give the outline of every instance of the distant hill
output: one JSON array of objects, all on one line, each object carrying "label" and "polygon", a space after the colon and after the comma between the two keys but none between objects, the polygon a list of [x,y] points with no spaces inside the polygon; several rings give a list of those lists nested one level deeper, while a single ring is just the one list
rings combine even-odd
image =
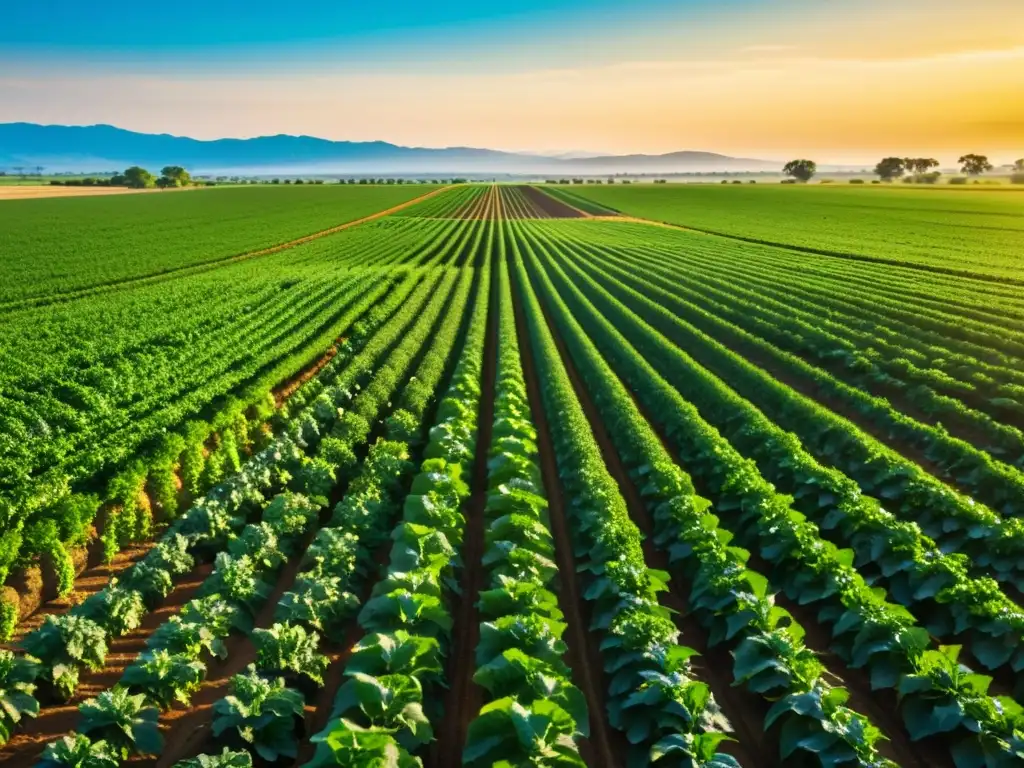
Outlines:
[{"label": "distant hill", "polygon": [[380,141],[368,142],[333,141],[309,136],[274,135],[248,139],[222,139],[207,141],[169,135],[138,133],[107,125],[68,126],[9,123],[0,125],[0,168],[43,165],[48,172],[114,170],[137,164],[156,170],[167,164],[183,165],[195,173],[432,173],[443,174],[468,173],[574,174],[655,173],[779,170],[781,163],[762,160],[730,157],[714,153],[685,151],[661,155],[633,155],[594,157],[550,157],[465,147],[432,148],[404,147]]}]

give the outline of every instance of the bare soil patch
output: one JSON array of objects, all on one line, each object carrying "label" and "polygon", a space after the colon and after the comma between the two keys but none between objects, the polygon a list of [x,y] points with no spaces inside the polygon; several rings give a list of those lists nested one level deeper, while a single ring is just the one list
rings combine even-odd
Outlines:
[{"label": "bare soil patch", "polygon": [[0,200],[39,199],[43,198],[116,195],[123,194],[146,194],[204,189],[201,187],[182,187],[170,189],[135,189],[124,187],[74,187],[39,185],[0,185]]}]

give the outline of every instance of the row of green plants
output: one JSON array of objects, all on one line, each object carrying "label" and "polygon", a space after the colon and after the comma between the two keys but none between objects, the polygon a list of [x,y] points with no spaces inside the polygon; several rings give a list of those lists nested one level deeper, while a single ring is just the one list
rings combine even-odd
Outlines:
[{"label": "row of green plants", "polygon": [[[123,577],[62,616],[47,616],[42,626],[25,637],[21,644],[27,653],[43,662],[47,681],[58,698],[69,698],[77,685],[81,667],[99,669],[104,663],[108,639],[136,629],[145,613],[171,591],[175,579],[190,571],[194,554],[211,556],[223,542],[216,538],[211,549],[205,537],[228,533],[231,522],[252,513],[252,505],[262,503],[265,494],[293,479],[320,496],[325,482],[330,482],[331,468],[324,459],[307,459],[302,452],[312,436],[339,420],[338,407],[350,397],[349,388],[411,320],[436,284],[429,277],[409,296],[418,279],[412,279],[354,328],[350,338],[317,380],[322,388],[327,380],[332,382],[310,405],[279,413],[273,417],[282,436],[246,462],[245,467],[213,489],[184,515],[173,523],[159,545],[140,562],[128,569]],[[375,332],[397,308],[394,321]],[[91,641],[80,641],[84,633]]]},{"label": "row of green plants", "polygon": [[[343,426],[344,417],[330,434],[320,438],[319,449],[341,457],[351,457],[369,434],[361,425],[375,423],[387,407],[399,381],[404,380],[430,333],[429,346],[402,392],[403,408],[395,410],[385,423],[389,439],[374,444],[326,527],[320,529],[303,560],[302,570],[291,590],[284,594],[275,613],[276,623],[268,630],[256,630],[253,637],[259,653],[255,667],[232,680],[232,692],[214,705],[213,735],[226,738],[229,746],[242,745],[266,761],[297,758],[304,699],[322,684],[328,659],[317,652],[320,636],[337,637],[360,604],[359,594],[372,571],[374,554],[387,539],[403,490],[412,472],[407,435],[418,439],[425,412],[442,377],[459,332],[473,280],[467,271],[447,299],[455,274],[451,272],[427,309],[418,315],[418,326],[403,337],[384,365],[378,366],[368,384],[353,398],[347,414],[363,419]],[[355,469],[344,460],[336,467],[347,479]],[[373,599],[362,608],[369,611]]]},{"label": "row of green plants", "polygon": [[732,729],[706,683],[695,678],[690,663],[696,651],[678,643],[679,633],[668,609],[660,604],[658,594],[668,589],[669,574],[646,567],[641,544],[643,536],[631,518],[619,488],[608,471],[598,446],[517,253],[515,257],[517,280],[560,478],[570,519],[573,554],[584,583],[584,598],[591,603],[591,631],[599,632],[601,656],[608,682],[608,721],[612,727],[625,733],[630,746],[629,766],[738,767],[738,762],[721,748]]},{"label": "row of green plants", "polygon": [[474,207],[486,193],[487,186],[473,184],[452,186],[431,198],[404,209],[395,215],[399,217],[434,218],[459,218]]},{"label": "row of green plants", "polygon": [[959,551],[969,555],[972,567],[1015,585],[1024,585],[1024,520],[1002,517],[973,499],[954,492],[927,472],[833,413],[795,392],[713,338],[647,297],[643,293],[625,284],[633,279],[624,271],[608,272],[592,266],[586,272],[572,271],[599,282],[610,298],[602,300],[602,308],[614,297],[651,327],[679,345],[700,364],[729,381],[731,387],[755,405],[769,410],[773,421],[797,434],[806,449],[820,462],[838,468],[855,481],[863,491],[884,500],[898,517],[918,524],[925,533],[935,539],[944,551]]},{"label": "row of green plants", "polygon": [[[262,439],[258,426],[273,412],[273,401],[267,389],[254,389],[247,394],[227,401],[212,420],[190,422],[181,433],[172,433],[163,438],[147,458],[129,462],[127,468],[112,477],[103,496],[54,490],[60,500],[40,509],[25,508],[24,513],[9,515],[0,540],[0,575],[6,578],[10,566],[26,567],[39,557],[57,573],[56,594],[63,597],[72,590],[75,574],[70,550],[89,544],[94,524],[99,525],[104,558],[110,561],[123,545],[150,537],[155,515],[161,521],[171,521],[178,513],[179,494],[175,479],[176,466],[186,492],[196,498],[240,466],[240,455]],[[388,289],[390,280],[375,288],[369,276],[352,282],[352,295],[341,323],[349,324]],[[0,604],[0,629],[8,635],[19,618],[16,606],[7,600]],[[145,492],[153,508],[140,502]]]},{"label": "row of green plants", "polygon": [[[629,250],[626,263],[644,267],[646,281],[707,309],[782,349],[795,353],[841,376],[844,380],[880,394],[895,393],[916,409],[943,423],[977,446],[1019,466],[1024,454],[1024,436],[1019,429],[999,422],[1000,407],[977,394],[975,388],[939,371],[919,368],[906,359],[896,365],[873,348],[879,337],[866,335],[856,342],[833,333],[819,317],[801,317],[791,304],[760,294],[751,294],[735,284],[698,272],[682,272],[666,264],[662,252],[655,248],[637,247]],[[606,267],[613,258],[622,265],[623,250],[595,242],[588,248],[596,262]],[[936,390],[936,385],[940,390],[953,389],[957,396],[950,396]],[[895,354],[902,357],[904,350],[896,347]]]},{"label": "row of green plants", "polygon": [[[294,435],[310,452],[322,449],[306,474],[296,473],[315,502],[279,497],[265,509],[261,525],[249,524],[216,558],[217,567],[201,588],[201,596],[150,637],[149,649],[125,674],[120,685],[96,699],[105,709],[136,710],[155,702],[164,709],[176,700],[187,704],[191,691],[200,686],[204,669],[198,654],[225,655],[227,634],[236,629],[250,635],[257,649],[257,663],[244,674],[232,678],[231,694],[214,704],[213,733],[233,746],[243,746],[268,761],[296,756],[305,692],[322,683],[327,661],[317,650],[324,625],[343,621],[358,605],[352,580],[368,568],[369,553],[387,531],[359,528],[367,503],[390,476],[392,489],[406,461],[404,444],[380,443],[369,475],[371,483],[353,483],[354,489],[335,511],[331,528],[322,530],[305,557],[315,571],[299,580],[278,606],[273,627],[252,629],[252,620],[271,590],[271,577],[295,553],[296,540],[310,530],[333,485],[352,474],[351,462],[332,463],[323,457],[324,442],[331,440],[331,449],[348,459],[368,437],[367,425],[374,420],[409,367],[448,300],[455,273],[451,273],[435,287],[428,280],[419,293],[432,299],[423,311],[414,297],[399,311],[399,331],[414,316],[423,322],[406,335],[363,389],[335,394],[332,403],[351,407],[326,433],[331,414],[322,411],[314,422],[297,420]],[[443,332],[433,340],[446,353],[454,342],[470,280],[464,278],[461,299]],[[151,752],[143,734],[124,750]],[[79,730],[88,735],[94,731],[87,716]],[[377,517],[377,527],[387,526],[387,517]],[[82,705],[83,716],[94,701]]]},{"label": "row of green plants", "polygon": [[[120,581],[116,581],[64,616],[47,618],[42,628],[26,637],[24,642],[34,674],[48,687],[47,696],[67,699],[75,689],[81,668],[99,669],[104,663],[108,638],[137,628],[143,615],[171,591],[174,579],[191,571],[196,559],[209,559],[226,548],[228,541],[263,502],[266,495],[287,484],[317,495],[324,493],[326,484],[332,480],[337,470],[321,460],[308,459],[296,443],[310,425],[300,417],[311,416],[326,428],[338,422],[338,409],[327,407],[327,403],[347,403],[355,374],[377,357],[385,345],[371,343],[383,336],[394,340],[417,314],[420,305],[434,287],[434,280],[423,281],[418,292],[405,302],[419,278],[412,278],[352,329],[352,334],[332,362],[333,370],[321,372],[319,398],[290,418],[287,412],[276,416],[284,434],[247,462],[242,471],[224,481],[171,526],[167,534],[141,562],[133,566]],[[151,640],[158,644],[165,635],[174,643],[194,644],[215,653],[223,650],[221,639],[208,633],[199,615],[189,622],[183,612],[158,629]],[[374,332],[400,307],[392,323],[379,333]],[[334,380],[333,386],[323,390],[323,380]],[[12,685],[3,681],[3,691]]]},{"label": "row of green plants", "polygon": [[874,689],[894,689],[899,697],[901,715],[912,740],[939,734],[945,735],[957,766],[1012,765],[1024,755],[1024,710],[1009,697],[991,697],[986,693],[992,678],[974,674],[957,660],[959,646],[932,648],[929,636],[905,609],[884,601],[884,591],[870,588],[852,566],[854,554],[821,539],[816,527],[790,506],[790,497],[780,495],[761,477],[753,460],[744,459],[648,362],[667,352],[665,340],[638,341],[635,350],[617,328],[638,327],[638,322],[608,303],[606,316],[575,287],[561,280],[563,294],[585,331],[659,425],[684,464],[705,487],[718,512],[727,516],[729,526],[747,546],[755,547],[769,569],[770,583],[780,586],[790,599],[815,611],[817,622],[831,629],[830,649],[854,669],[865,669]]},{"label": "row of green plants", "polygon": [[[886,400],[872,396],[807,363],[794,354],[783,351],[761,338],[715,315],[654,286],[625,269],[612,267],[607,270],[649,298],[656,297],[658,303],[680,320],[674,337],[688,340],[690,328],[712,335],[725,350],[734,349],[754,359],[766,360],[793,379],[802,381],[822,395],[843,403],[890,439],[920,450],[945,478],[1006,517],[1024,517],[1024,472],[952,436],[943,429],[924,424],[897,411]],[[782,400],[771,401],[776,411],[793,414],[793,419],[806,423],[806,411],[811,403],[800,403],[798,398],[790,397],[784,409],[778,407]],[[830,436],[842,431],[840,421],[828,425]],[[857,442],[858,436],[847,426],[850,442]],[[726,369],[730,378],[735,378],[734,367]],[[1019,463],[1020,456],[1010,455],[1008,459]],[[751,369],[766,377],[762,372],[750,365]]]},{"label": "row of green plants", "polygon": [[[94,476],[110,462],[103,456],[112,455],[125,466],[104,485],[101,493],[69,492],[70,475],[34,472],[29,484],[37,490],[0,503],[0,577],[12,566],[25,567],[42,558],[45,574],[54,569],[57,594],[64,595],[71,589],[75,573],[70,551],[91,541],[94,518],[102,536],[103,553],[108,560],[127,542],[147,539],[154,520],[163,523],[178,513],[179,487],[194,499],[238,467],[238,456],[263,439],[264,423],[274,406],[269,388],[304,362],[304,351],[295,349],[293,335],[316,329],[316,345],[329,346],[335,328],[345,327],[385,295],[402,270],[382,274],[363,270],[400,255],[422,255],[425,263],[438,261],[465,227],[456,222],[431,222],[420,231],[401,227],[394,238],[380,238],[377,232],[365,233],[345,262],[325,261],[317,253],[299,252],[287,268],[302,275],[310,288],[297,297],[273,280],[273,264],[260,284],[271,292],[258,300],[264,310],[255,316],[243,311],[256,298],[251,294],[230,295],[232,306],[224,306],[224,287],[213,280],[203,284],[202,295],[188,298],[189,283],[181,285],[180,306],[211,305],[230,317],[253,317],[244,323],[232,322],[211,334],[206,317],[191,310],[190,328],[178,328],[167,349],[180,356],[184,333],[206,340],[198,353],[188,344],[187,368],[168,364],[145,379],[149,395],[126,410],[106,406],[105,417],[113,427],[94,419],[84,420],[85,409],[98,407],[106,382],[102,378],[84,383],[64,382],[64,398],[81,404],[81,409],[40,394],[30,401],[36,412],[13,400],[10,415],[34,424],[45,418],[47,433],[12,444],[3,461],[9,483],[22,476],[19,452],[31,445],[46,449],[55,461],[70,439],[83,449],[81,472]],[[237,392],[218,403],[216,416],[207,421],[184,421],[224,389]],[[9,631],[18,618],[12,594],[0,603],[0,629]],[[249,360],[244,366],[234,365],[215,378],[208,371],[241,354]],[[264,363],[268,355],[277,361],[271,368]],[[18,426],[10,422],[11,434],[19,434]],[[37,411],[54,406],[60,412]]]},{"label": "row of green plants", "polygon": [[[626,240],[614,232],[603,231],[601,239],[620,253],[627,247],[631,253],[648,252],[659,265],[677,267],[670,276],[679,277],[682,269],[688,281],[712,282],[727,291],[742,290],[756,301],[774,302],[787,315],[802,314],[813,326],[825,328],[855,345],[856,359],[869,358],[889,372],[930,386],[956,397],[975,390],[979,396],[978,405],[982,410],[992,409],[999,415],[1024,393],[1024,375],[1001,353],[948,340],[950,335],[922,329],[912,323],[888,317],[882,325],[870,301],[853,304],[846,300],[847,294],[836,292],[835,279],[846,280],[833,269],[822,283],[814,277],[814,268],[805,262],[777,264],[773,254],[759,253],[759,259],[792,273],[791,278],[780,283],[778,276],[765,274],[763,267],[739,261],[735,249],[712,240],[686,241],[686,251],[679,252],[679,233],[668,230],[662,236],[647,229],[645,237]],[[866,282],[864,288],[874,294],[881,287],[875,278]],[[1000,305],[1000,318],[1013,311]],[[901,293],[921,289],[919,281]],[[726,271],[727,277],[715,279],[716,270]],[[969,355],[970,350],[985,359]]]},{"label": "row of green plants", "polygon": [[[737,450],[757,461],[760,472],[784,493],[792,494],[794,507],[804,513],[837,545],[850,545],[856,553],[855,567],[873,583],[884,587],[895,600],[909,609],[933,637],[963,643],[981,666],[989,670],[1004,668],[1001,676],[1015,679],[1024,665],[1021,641],[1024,636],[1024,612],[989,578],[973,578],[966,554],[945,554],[912,523],[903,522],[885,510],[876,498],[865,496],[855,482],[838,471],[821,465],[805,451],[797,438],[785,432],[707,371],[692,363],[683,352],[666,347],[660,353],[661,369],[676,379],[687,381],[686,394],[709,423],[716,426]],[[560,270],[556,272],[563,281],[567,278]]]},{"label": "row of green plants", "polygon": [[465,523],[460,507],[469,494],[467,482],[475,448],[490,286],[489,269],[479,270],[477,293],[464,344],[445,396],[439,403],[421,466],[403,503],[401,520],[391,535],[393,542],[386,576],[376,584],[357,621],[366,634],[354,648],[344,669],[345,681],[337,692],[330,724],[312,737],[317,752],[307,766],[421,766],[421,760],[413,754],[433,739],[433,724],[440,716],[437,693],[445,681],[444,665],[452,619],[444,595],[455,583],[459,547]]},{"label": "row of green plants", "polygon": [[603,422],[613,426],[608,432],[653,521],[656,545],[666,549],[690,590],[688,607],[707,630],[709,645],[726,644],[734,658],[733,681],[772,702],[764,723],[764,730],[778,736],[780,761],[800,755],[818,760],[823,765],[889,765],[878,753],[878,741],[884,737],[867,718],[845,706],[849,693],[831,683],[826,668],[803,643],[804,629],[788,612],[776,605],[764,576],[745,567],[750,553],[731,545],[732,534],[720,527],[718,518],[710,512],[711,503],[697,493],[689,476],[678,467],[638,409],[631,396],[604,360],[536,261],[529,244],[525,244],[533,276],[569,354],[587,386]]},{"label": "row of green plants", "polygon": [[469,725],[462,764],[481,768],[503,762],[525,766],[584,766],[575,738],[589,734],[589,716],[584,695],[572,684],[570,671],[563,657],[567,649],[561,637],[566,627],[553,586],[557,568],[538,458],[537,435],[532,422],[521,362],[507,266],[503,258],[498,266],[498,307],[497,366],[492,437],[488,452],[487,496],[484,508],[484,549],[482,560],[488,578],[478,603],[481,621],[473,681],[487,693],[487,702]]}]

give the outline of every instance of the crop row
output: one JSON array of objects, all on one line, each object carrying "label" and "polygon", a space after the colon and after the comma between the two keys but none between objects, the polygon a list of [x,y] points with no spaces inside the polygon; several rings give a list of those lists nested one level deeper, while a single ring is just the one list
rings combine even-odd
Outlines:
[{"label": "crop row", "polygon": [[385,760],[400,766],[420,764],[411,754],[433,738],[434,725],[440,716],[435,693],[444,680],[444,663],[452,621],[446,597],[453,579],[457,550],[465,523],[460,507],[469,493],[468,468],[475,454],[476,424],[488,307],[489,269],[479,272],[478,288],[462,352],[447,391],[440,404],[424,455],[425,459],[402,508],[402,518],[394,532],[387,574],[376,586],[359,616],[359,625],[367,634],[354,647],[344,668],[345,681],[338,691],[329,725],[312,737],[318,748],[309,766],[360,765]]},{"label": "crop row", "polygon": [[[790,507],[789,497],[780,496],[759,476],[756,465],[742,458],[642,357],[653,361],[673,358],[675,350],[657,337],[639,335],[640,321],[615,308],[609,295],[595,305],[586,299],[601,298],[595,289],[581,281],[582,291],[561,277],[558,283],[575,316],[650,413],[654,414],[681,459],[707,489],[719,512],[728,515],[730,530],[743,532],[745,544],[758,546],[760,556],[770,568],[769,579],[800,604],[816,607],[818,621],[832,628],[831,649],[854,668],[867,667],[874,687],[897,689],[902,696],[901,713],[913,739],[939,732],[954,734],[953,752],[960,765],[973,765],[982,753],[1007,760],[1022,749],[1017,734],[1020,707],[1010,699],[986,697],[989,678],[962,672],[954,651],[930,650],[927,632],[914,626],[913,616],[869,588],[852,567],[854,553],[822,541],[815,526]],[[953,707],[962,714],[957,718],[938,718],[936,708]],[[638,344],[634,352],[626,337]]]},{"label": "crop row", "polygon": [[[310,353],[296,350],[271,367],[262,361],[246,339],[252,328],[225,334],[200,323],[180,341],[184,351],[188,339],[210,334],[213,340],[224,337],[194,362],[181,361],[188,376],[174,375],[183,368],[171,360],[146,382],[153,392],[141,405],[161,403],[154,411],[129,410],[132,420],[121,429],[93,439],[89,462],[104,461],[104,445],[127,461],[127,468],[112,476],[99,493],[87,488],[68,493],[68,477],[61,478],[61,469],[32,479],[35,496],[14,506],[3,500],[5,520],[0,528],[0,569],[4,576],[12,565],[23,570],[43,555],[43,565],[56,570],[54,594],[62,595],[70,588],[74,573],[70,552],[89,542],[94,516],[103,539],[104,555],[109,558],[127,541],[145,538],[154,518],[157,522],[173,520],[182,497],[176,485],[195,498],[239,466],[239,457],[264,439],[265,421],[274,411],[268,389]],[[389,291],[404,272],[399,264],[398,270],[385,273],[357,271],[348,279],[343,268],[334,282],[348,290],[340,306],[325,306],[323,317],[306,325],[322,348]],[[404,247],[407,256],[423,253],[423,265],[444,259],[464,229],[458,222],[431,222],[428,239],[416,238],[414,229],[389,245],[374,231],[363,254],[371,261],[391,258]],[[231,368],[225,380],[205,374],[207,380],[192,382],[204,363],[216,360],[220,349],[229,362],[235,355],[253,354],[261,378],[245,383],[250,367]],[[209,420],[185,422],[189,414],[225,387],[243,384],[234,396],[217,401],[218,407]],[[4,631],[9,633],[18,616],[17,599],[9,592],[2,603]],[[282,303],[278,311],[262,315],[272,326],[291,316]],[[133,448],[155,434],[165,434],[161,437],[132,458]],[[279,290],[280,297],[266,296],[268,309],[274,310],[274,301],[289,302],[292,296]],[[280,335],[279,349],[287,349],[287,335]],[[292,317],[289,324],[298,331],[303,322]],[[193,308],[183,293],[181,307]],[[82,441],[81,434],[69,433],[71,440]],[[181,355],[177,344],[167,349]],[[14,454],[4,461],[20,462]],[[184,425],[165,433],[174,424]],[[304,258],[296,251],[295,262]],[[235,311],[245,311],[243,303]]]}]

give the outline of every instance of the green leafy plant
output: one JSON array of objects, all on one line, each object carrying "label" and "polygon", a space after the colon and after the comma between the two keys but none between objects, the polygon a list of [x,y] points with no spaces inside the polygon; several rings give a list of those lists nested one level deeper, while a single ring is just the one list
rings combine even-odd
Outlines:
[{"label": "green leafy plant", "polygon": [[120,762],[117,756],[104,741],[94,741],[84,734],[72,732],[47,745],[37,768],[118,768]]},{"label": "green leafy plant", "polygon": [[411,751],[433,740],[433,729],[423,710],[423,691],[421,682],[415,677],[402,674],[387,674],[378,677],[353,671],[336,695],[332,717],[340,717],[389,730],[401,746]]},{"label": "green leafy plant", "polygon": [[283,595],[275,612],[275,618],[279,621],[303,624],[322,633],[328,633],[338,629],[345,620],[353,615],[359,606],[359,599],[350,592],[344,591],[341,578],[334,576],[309,574],[297,577],[293,589]]},{"label": "green leafy plant", "polygon": [[60,616],[48,615],[40,628],[27,636],[22,642],[25,651],[39,661],[43,679],[51,683],[58,695],[69,699],[77,686],[80,666],[96,669],[102,668],[107,652],[106,633],[100,625],[85,617],[72,614],[67,614]]},{"label": "green leafy plant", "polygon": [[341,768],[378,768],[384,766],[391,768],[422,768],[422,763],[398,743],[390,729],[378,727],[364,728],[343,718],[332,721],[330,727],[310,738],[317,746],[313,759],[306,764],[306,768],[328,768],[334,766]]},{"label": "green leafy plant", "polygon": [[304,700],[300,693],[286,687],[283,679],[268,680],[258,675],[253,667],[244,674],[236,675],[231,680],[231,694],[214,703],[212,727],[215,737],[230,736],[231,740],[250,746],[262,759],[272,762],[282,758],[296,758],[298,748],[297,733],[303,714]]},{"label": "green leafy plant", "polygon": [[126,669],[120,683],[132,691],[140,693],[163,710],[169,709],[175,701],[188,706],[194,692],[199,689],[206,672],[206,667],[201,661],[195,660],[184,654],[171,654],[164,650],[156,650],[143,653],[137,661]]},{"label": "green leafy plant", "polygon": [[82,734],[105,741],[111,751],[122,760],[133,754],[158,754],[164,744],[158,726],[159,711],[147,703],[144,694],[131,694],[126,687],[117,686],[79,705],[81,716],[79,729]]},{"label": "green leafy plant", "polygon": [[34,683],[39,673],[38,665],[29,659],[16,657],[12,652],[0,649],[0,744],[5,743],[11,736],[23,717],[36,717],[39,711],[39,704],[34,695],[35,687]]},{"label": "green leafy plant", "polygon": [[328,665],[328,659],[318,652],[320,636],[315,632],[308,632],[303,626],[284,623],[275,623],[270,629],[255,629],[252,639],[257,649],[256,667],[262,672],[272,674],[298,675],[309,679],[319,686],[323,686],[323,674]]},{"label": "green leafy plant", "polygon": [[147,611],[143,594],[139,591],[122,586],[115,578],[109,586],[86,599],[75,614],[95,622],[111,636],[121,636],[137,628]]},{"label": "green leafy plant", "polygon": [[539,700],[524,704],[511,697],[496,700],[484,706],[479,715],[470,725],[466,747],[463,753],[463,764],[470,766],[492,766],[502,764],[554,767],[559,766],[574,766],[583,768],[586,764],[580,756],[573,738],[576,732],[576,725],[573,717],[554,702]]},{"label": "green leafy plant", "polygon": [[173,768],[252,768],[253,761],[250,753],[244,750],[232,751],[225,747],[221,753],[212,755],[205,754],[175,763]]}]

